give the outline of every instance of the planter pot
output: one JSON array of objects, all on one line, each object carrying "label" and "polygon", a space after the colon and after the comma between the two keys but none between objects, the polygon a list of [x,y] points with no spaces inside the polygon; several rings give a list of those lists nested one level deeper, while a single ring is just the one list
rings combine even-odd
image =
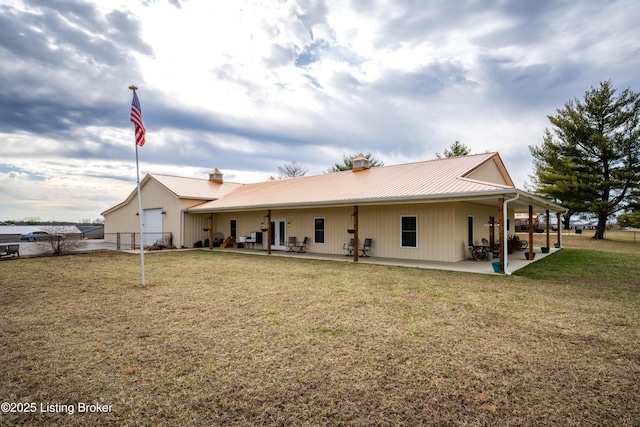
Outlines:
[{"label": "planter pot", "polygon": [[554,246],[555,249],[560,248],[560,244],[559,243],[555,243]]},{"label": "planter pot", "polygon": [[[525,252],[525,257],[528,261],[530,259],[529,255],[531,254],[529,252]],[[532,253],[531,260],[535,259],[535,257],[536,253]]]},{"label": "planter pot", "polygon": [[355,229],[347,229],[347,231],[349,234],[353,234],[355,233]]},{"label": "planter pot", "polygon": [[[492,265],[494,272],[499,273],[500,271],[500,261],[494,261],[493,263],[492,261]],[[507,262],[507,266],[508,268],[508,264]]]},{"label": "planter pot", "polygon": [[549,253],[549,247],[541,247],[541,252],[544,253]]}]

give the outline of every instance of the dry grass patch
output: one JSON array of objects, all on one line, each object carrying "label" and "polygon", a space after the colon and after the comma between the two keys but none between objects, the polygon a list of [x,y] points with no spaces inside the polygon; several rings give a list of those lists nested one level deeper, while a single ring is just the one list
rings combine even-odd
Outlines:
[{"label": "dry grass patch", "polygon": [[0,388],[3,401],[55,403],[99,402],[114,405],[111,414],[0,414],[1,424],[130,425],[523,425],[636,425],[640,419],[640,348],[640,309],[638,276],[616,278],[605,285],[617,292],[601,292],[595,285],[585,288],[578,283],[523,277],[499,277],[395,267],[199,251],[147,255],[147,287],[139,286],[139,258],[124,254],[101,254],[13,261],[1,264]]}]

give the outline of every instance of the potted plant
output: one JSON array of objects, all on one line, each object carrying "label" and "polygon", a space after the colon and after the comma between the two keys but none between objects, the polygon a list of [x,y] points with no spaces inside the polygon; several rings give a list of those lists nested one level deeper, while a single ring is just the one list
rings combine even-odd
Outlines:
[{"label": "potted plant", "polygon": [[541,252],[544,253],[549,253],[549,247],[541,247]]},{"label": "potted plant", "polygon": [[536,253],[531,253],[531,257],[530,259],[530,254],[527,250],[527,252],[525,252],[525,258],[528,260],[533,260],[535,257]]}]

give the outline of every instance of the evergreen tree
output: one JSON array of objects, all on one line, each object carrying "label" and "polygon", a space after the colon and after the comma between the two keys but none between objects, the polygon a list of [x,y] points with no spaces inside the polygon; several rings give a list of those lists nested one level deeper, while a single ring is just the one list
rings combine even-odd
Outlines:
[{"label": "evergreen tree", "polygon": [[436,153],[436,157],[439,159],[443,158],[448,158],[468,155],[470,153],[470,149],[465,145],[456,140],[449,149],[444,149],[444,156],[439,153]]},{"label": "evergreen tree", "polygon": [[530,147],[534,160],[534,191],[538,194],[554,198],[565,206],[573,213],[591,213],[597,215],[598,223],[594,238],[603,239],[608,217],[631,204],[640,187],[640,95],[627,89],[617,95],[609,80],[585,93],[584,100],[567,101],[563,109],[558,109],[556,115],[548,117],[554,128],[554,133],[547,129],[541,146]]},{"label": "evergreen tree", "polygon": [[[353,161],[359,154],[355,154],[353,155],[343,155],[343,163],[336,163],[326,171],[329,173],[350,170],[353,168]],[[384,163],[374,157],[371,153],[368,153],[364,156],[370,161],[370,167],[377,167],[384,166]]]}]

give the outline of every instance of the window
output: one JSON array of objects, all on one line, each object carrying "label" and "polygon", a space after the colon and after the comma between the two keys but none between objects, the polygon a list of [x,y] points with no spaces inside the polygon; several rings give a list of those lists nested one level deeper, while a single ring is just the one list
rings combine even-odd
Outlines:
[{"label": "window", "polygon": [[235,219],[231,219],[233,220],[230,220],[230,231],[229,235],[235,238],[236,237],[237,223]]},{"label": "window", "polygon": [[401,247],[416,248],[417,246],[417,216],[401,216]]},{"label": "window", "polygon": [[468,220],[468,245],[469,247],[474,246],[474,217],[469,215]]},{"label": "window", "polygon": [[325,218],[314,218],[314,243],[318,243],[323,244],[325,243]]}]

